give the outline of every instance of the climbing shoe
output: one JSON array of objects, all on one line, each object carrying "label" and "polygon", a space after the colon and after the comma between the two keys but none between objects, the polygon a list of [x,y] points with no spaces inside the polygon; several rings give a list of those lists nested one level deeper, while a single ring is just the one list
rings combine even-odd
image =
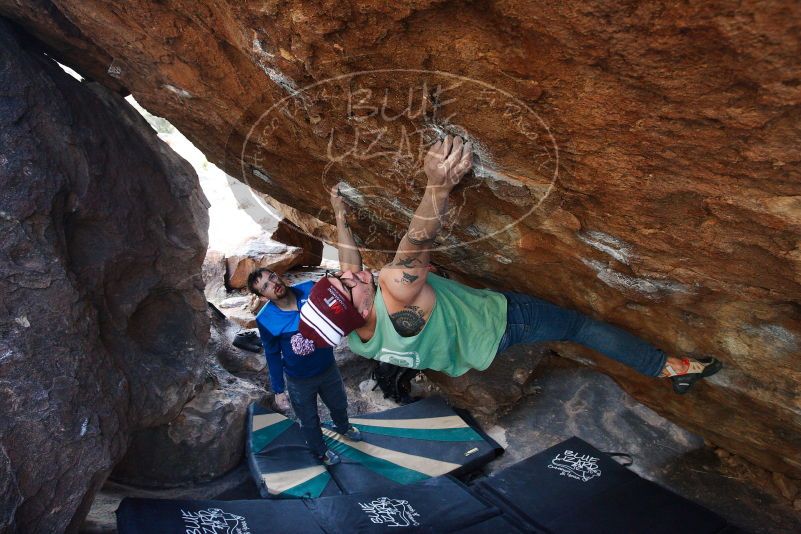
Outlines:
[{"label": "climbing shoe", "polygon": [[330,450],[326,450],[326,451],[323,455],[319,457],[320,461],[326,466],[331,466],[339,464],[341,460],[337,454]]},{"label": "climbing shoe", "polygon": [[351,426],[347,432],[343,435],[352,441],[362,441],[363,439],[361,432],[355,427]]},{"label": "climbing shoe", "polygon": [[236,334],[233,343],[234,346],[247,351],[256,352],[261,352],[262,348],[259,336],[256,331],[244,331]]},{"label": "climbing shoe", "polygon": [[333,422],[327,421],[320,424],[325,428],[338,433],[346,437],[352,441],[362,441],[363,439],[361,432],[356,428],[352,426],[344,433],[340,432],[334,425]]},{"label": "climbing shoe", "polygon": [[695,360],[689,362],[689,371],[685,374],[670,377],[674,392],[681,395],[687,393],[698,380],[711,376],[718,372],[722,367],[722,363],[714,357],[708,357]]}]

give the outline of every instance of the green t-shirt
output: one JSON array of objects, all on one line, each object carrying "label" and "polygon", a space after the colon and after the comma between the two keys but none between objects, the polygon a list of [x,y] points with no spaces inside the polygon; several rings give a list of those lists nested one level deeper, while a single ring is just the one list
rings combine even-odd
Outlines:
[{"label": "green t-shirt", "polygon": [[471,369],[484,370],[490,365],[494,358],[507,323],[507,302],[504,294],[484,289],[473,289],[429,272],[427,281],[435,291],[436,299],[433,310],[422,331],[414,337],[402,337],[397,333],[390,319],[379,286],[374,303],[377,319],[375,331],[370,340],[363,342],[354,331],[347,336],[352,351],[365,357],[405,367],[441,371],[451,376],[459,376]]}]

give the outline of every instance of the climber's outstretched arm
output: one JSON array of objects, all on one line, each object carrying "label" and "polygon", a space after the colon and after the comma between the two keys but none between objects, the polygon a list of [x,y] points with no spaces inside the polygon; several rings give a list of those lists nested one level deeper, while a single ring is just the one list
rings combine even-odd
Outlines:
[{"label": "climber's outstretched arm", "polygon": [[331,202],[336,221],[337,231],[337,247],[341,271],[350,271],[355,273],[362,270],[362,259],[361,254],[357,246],[350,227],[347,221],[347,205],[342,197],[338,184],[330,190],[331,198]]},{"label": "climber's outstretched arm", "polygon": [[448,194],[472,168],[472,143],[464,143],[461,138],[448,135],[445,139],[434,144],[425,158],[424,168],[427,178],[427,185],[422,199],[404,236],[401,240],[393,261],[382,269],[380,277],[382,289],[386,291],[400,303],[411,303],[426,284],[426,276],[435,238],[442,225],[442,216],[447,212]]}]

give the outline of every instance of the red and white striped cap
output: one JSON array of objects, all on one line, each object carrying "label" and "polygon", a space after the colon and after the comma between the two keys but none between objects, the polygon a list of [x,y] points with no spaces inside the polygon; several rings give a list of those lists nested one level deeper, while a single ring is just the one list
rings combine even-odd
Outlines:
[{"label": "red and white striped cap", "polygon": [[323,278],[315,284],[310,293],[307,302],[301,307],[300,312],[299,332],[291,338],[292,350],[299,355],[308,355],[318,348],[333,347],[337,345],[345,335],[364,325],[366,321],[358,312],[353,304],[343,293],[333,286],[328,278]]}]

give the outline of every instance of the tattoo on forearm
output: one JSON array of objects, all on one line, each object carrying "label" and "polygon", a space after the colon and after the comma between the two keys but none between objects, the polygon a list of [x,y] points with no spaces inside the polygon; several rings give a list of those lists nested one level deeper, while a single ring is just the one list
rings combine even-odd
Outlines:
[{"label": "tattoo on forearm", "polygon": [[404,337],[409,337],[418,334],[423,328],[425,324],[424,315],[423,311],[417,306],[407,306],[402,310],[391,315],[390,316],[391,321],[397,333]]},{"label": "tattoo on forearm", "polygon": [[425,245],[431,243],[435,240],[435,236],[429,238],[419,239],[417,237],[413,237],[410,233],[406,233],[406,238],[410,243],[414,245],[419,246]]},{"label": "tattoo on forearm", "polygon": [[413,275],[407,272],[403,271],[401,279],[395,279],[395,282],[404,285],[409,285],[415,282],[420,276]]},{"label": "tattoo on forearm", "polygon": [[416,264],[423,264],[416,256],[407,256],[409,257],[401,258],[397,259],[393,264],[396,265],[407,268],[414,268]]}]

